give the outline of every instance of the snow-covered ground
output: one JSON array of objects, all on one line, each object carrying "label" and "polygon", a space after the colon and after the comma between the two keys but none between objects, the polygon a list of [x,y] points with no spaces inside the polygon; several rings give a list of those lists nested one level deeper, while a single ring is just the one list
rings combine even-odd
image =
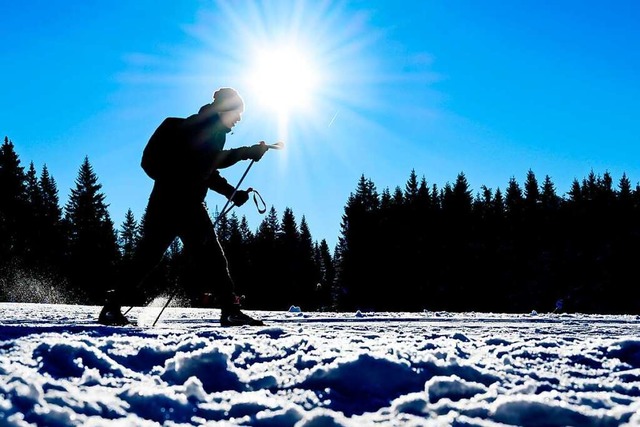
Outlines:
[{"label": "snow-covered ground", "polygon": [[[169,307],[155,327],[103,327],[94,323],[100,307],[84,306],[13,304],[0,304],[0,426],[153,426],[157,425],[328,426],[486,426],[509,425],[534,426],[640,426],[640,318],[636,316],[597,316],[529,313],[518,315],[467,313],[349,313],[249,312],[266,321],[265,327],[222,328],[218,323],[218,311]],[[134,308],[131,314],[142,325],[151,325],[159,308]]]}]

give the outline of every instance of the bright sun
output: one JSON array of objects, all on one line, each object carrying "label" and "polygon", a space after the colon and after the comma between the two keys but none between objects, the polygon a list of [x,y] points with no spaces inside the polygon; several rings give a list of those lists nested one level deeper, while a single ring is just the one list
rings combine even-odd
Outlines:
[{"label": "bright sun", "polygon": [[255,62],[250,68],[249,82],[259,101],[275,110],[280,114],[287,115],[294,109],[308,109],[318,86],[319,78],[317,71],[309,58],[305,56],[301,50],[290,46],[281,46],[276,48],[260,49],[255,55]]},{"label": "bright sun", "polygon": [[[193,96],[202,96],[202,88],[218,85],[231,85],[239,90],[246,102],[245,126],[246,132],[275,132],[278,137],[270,139],[285,142],[306,140],[305,136],[333,132],[337,126],[349,120],[367,120],[359,115],[358,109],[368,109],[379,101],[370,97],[368,92],[372,82],[383,81],[386,77],[371,74],[377,64],[365,52],[377,39],[377,32],[366,32],[366,15],[354,16],[343,2],[305,0],[262,2],[232,2],[225,0],[212,0],[204,10],[199,21],[185,28],[206,43],[208,49],[202,50],[202,80],[207,86],[198,85]],[[249,120],[256,126],[249,131]],[[336,150],[342,150],[342,145],[336,144]]]}]

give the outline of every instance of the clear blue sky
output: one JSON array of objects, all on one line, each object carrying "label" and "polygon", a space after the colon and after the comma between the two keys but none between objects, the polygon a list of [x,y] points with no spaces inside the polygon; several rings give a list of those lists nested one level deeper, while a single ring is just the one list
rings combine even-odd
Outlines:
[{"label": "clear blue sky", "polygon": [[[252,168],[244,183],[257,189],[279,215],[290,206],[299,222],[304,214],[315,239],[336,245],[344,206],[362,174],[373,180],[379,191],[404,185],[412,170],[441,187],[464,171],[475,194],[482,184],[503,190],[512,176],[522,184],[529,168],[541,181],[548,174],[562,196],[568,191],[574,178],[582,179],[592,170],[598,174],[610,171],[616,184],[625,171],[634,185],[640,180],[640,3],[636,1],[403,1],[292,2],[136,0],[132,1],[0,1],[0,133],[13,141],[24,166],[33,161],[39,173],[44,163],[57,182],[62,203],[66,203],[84,156],[88,156],[103,186],[113,219],[118,229],[128,208],[140,219],[152,184],[139,166],[142,149],[156,126],[166,117],[192,115],[221,86],[237,87],[247,102],[246,112],[227,142],[228,147],[283,140],[287,150],[269,153]],[[317,74],[304,106],[278,113],[278,96],[267,96],[248,75],[271,65],[256,64],[256,49],[275,51],[286,42],[297,47]],[[262,218],[249,203],[234,212],[247,217],[254,230]],[[235,184],[249,163],[242,163],[222,173]],[[221,196],[211,192],[207,199],[211,209],[225,204]]]}]

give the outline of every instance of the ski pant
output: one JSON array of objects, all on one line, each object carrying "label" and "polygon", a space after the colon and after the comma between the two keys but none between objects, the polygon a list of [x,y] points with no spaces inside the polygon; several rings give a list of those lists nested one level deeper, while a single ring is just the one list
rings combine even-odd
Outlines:
[{"label": "ski pant", "polygon": [[126,275],[119,292],[121,299],[126,300],[126,294],[134,295],[144,293],[145,280],[162,259],[167,249],[177,237],[182,241],[184,254],[188,260],[189,278],[187,286],[192,298],[196,295],[200,296],[204,292],[213,292],[222,307],[235,303],[234,285],[228,267],[228,263],[203,200],[205,196],[190,189],[168,189],[156,184],[150,196],[143,221],[142,235],[135,251],[130,270]]}]

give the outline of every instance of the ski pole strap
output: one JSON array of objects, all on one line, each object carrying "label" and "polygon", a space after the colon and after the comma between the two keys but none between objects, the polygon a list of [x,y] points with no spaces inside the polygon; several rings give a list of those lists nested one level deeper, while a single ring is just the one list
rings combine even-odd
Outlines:
[{"label": "ski pole strap", "polygon": [[[249,187],[246,191],[249,193],[253,193],[253,200],[259,213],[263,215],[266,211],[266,204],[260,194],[253,188]],[[236,205],[232,202],[228,204],[225,210],[222,211],[218,216],[219,217],[227,215]]]},{"label": "ski pole strap", "polygon": [[[255,190],[252,188],[248,188],[250,189],[246,190],[253,193],[253,200],[259,213],[263,215],[266,211],[266,205],[263,199],[259,193]],[[260,202],[257,202],[259,198]]]}]

